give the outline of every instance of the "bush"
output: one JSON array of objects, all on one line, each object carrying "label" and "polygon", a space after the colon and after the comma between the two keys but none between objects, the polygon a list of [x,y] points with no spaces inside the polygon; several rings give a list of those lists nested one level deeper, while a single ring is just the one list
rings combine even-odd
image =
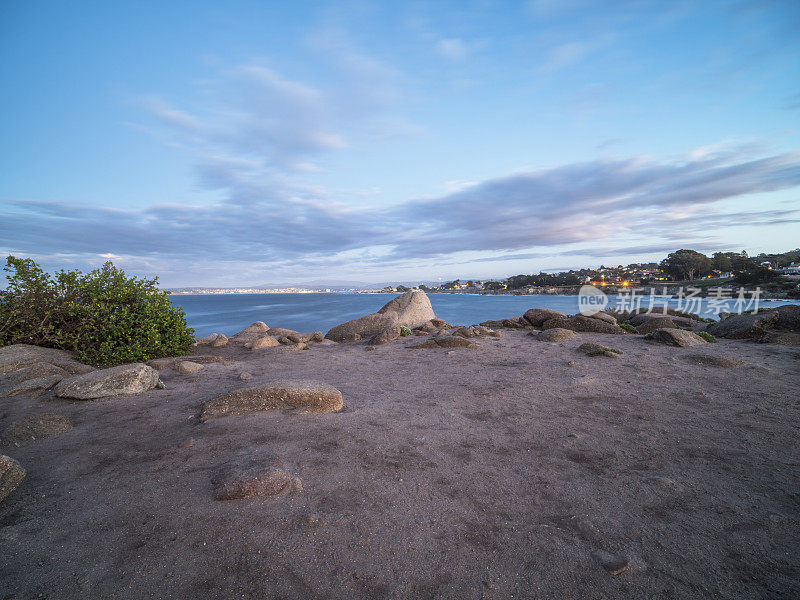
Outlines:
[{"label": "bush", "polygon": [[400,334],[403,338],[404,337],[412,335],[412,331],[407,327],[405,326],[401,326],[400,330]]},{"label": "bush", "polygon": [[632,333],[636,333],[636,328],[632,325],[628,323],[621,323],[618,325],[626,331]]},{"label": "bush", "polygon": [[0,292],[0,346],[23,343],[74,351],[79,361],[100,366],[146,361],[155,358],[187,354],[194,340],[194,330],[188,327],[182,310],[169,304],[168,292],[157,289],[157,278],[151,280],[130,278],[108,261],[101,268],[86,274],[76,271],[59,271],[53,277],[46,273],[31,259],[19,259],[9,255],[6,264],[8,287]]},{"label": "bush", "polygon": [[707,342],[712,343],[716,343],[717,341],[715,337],[709,333],[707,332],[701,331],[695,333],[702,338]]}]

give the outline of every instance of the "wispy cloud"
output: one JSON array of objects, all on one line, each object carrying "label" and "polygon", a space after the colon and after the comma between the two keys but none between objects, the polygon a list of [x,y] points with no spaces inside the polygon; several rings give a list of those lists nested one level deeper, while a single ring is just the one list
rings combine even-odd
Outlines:
[{"label": "wispy cloud", "polygon": [[800,221],[800,210],[748,212],[726,210],[727,202],[744,195],[800,187],[800,154],[753,156],[737,151],[704,152],[673,161],[633,158],[575,163],[488,180],[440,197],[412,201],[390,208],[357,208],[330,202],[321,190],[282,187],[234,176],[240,168],[247,172],[251,165],[218,160],[218,172],[207,173],[208,181],[225,193],[225,201],[209,206],[156,205],[137,211],[75,206],[56,202],[28,202],[7,200],[1,204],[5,217],[0,225],[0,246],[4,251],[46,255],[65,253],[90,260],[107,253],[184,269],[184,275],[207,273],[209,263],[218,264],[217,273],[234,265],[250,271],[261,269],[275,275],[348,264],[407,266],[418,261],[451,257],[470,251],[476,259],[484,253],[511,253],[508,258],[597,253],[603,241],[609,249],[621,247],[614,240],[621,235],[634,235],[651,240],[641,249],[669,249],[691,239],[701,246],[712,228],[717,231],[742,224],[767,226]]}]

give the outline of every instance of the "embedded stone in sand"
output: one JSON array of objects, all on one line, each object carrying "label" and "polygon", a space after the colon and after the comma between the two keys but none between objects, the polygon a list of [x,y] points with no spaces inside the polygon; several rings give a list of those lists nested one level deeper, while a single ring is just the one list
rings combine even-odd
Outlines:
[{"label": "embedded stone in sand", "polygon": [[0,455],[0,503],[19,485],[26,475],[26,471],[21,466],[19,462],[12,458],[4,455]]},{"label": "embedded stone in sand", "polygon": [[554,328],[539,332],[537,335],[538,340],[548,342],[559,342],[568,339],[577,335],[574,331],[562,328]]},{"label": "embedded stone in sand", "polygon": [[173,367],[175,372],[179,374],[194,374],[199,372],[204,369],[204,365],[195,362],[189,361],[177,361]]},{"label": "embedded stone in sand", "polygon": [[461,347],[473,349],[479,348],[478,345],[465,338],[457,336],[443,336],[426,340],[424,343],[411,346],[407,348],[416,349],[447,348],[457,348]]},{"label": "embedded stone in sand", "polygon": [[343,406],[342,393],[331,385],[316,382],[288,380],[273,382],[262,387],[238,389],[205,403],[201,413],[201,420],[224,416],[236,416],[258,411],[303,408],[303,414],[316,413],[338,412]]},{"label": "embedded stone in sand", "polygon": [[30,416],[15,422],[7,429],[3,437],[3,443],[10,445],[19,446],[23,444],[58,435],[73,430],[73,425],[69,418],[60,414],[44,413]]},{"label": "embedded stone in sand", "polygon": [[617,575],[628,569],[630,564],[628,559],[625,555],[611,553],[601,550],[594,550],[591,554],[595,561],[604,569],[612,575]]},{"label": "embedded stone in sand", "polygon": [[214,498],[219,501],[241,499],[254,497],[275,495],[285,489],[292,481],[292,475],[277,466],[272,458],[262,454],[239,457],[225,463],[219,467],[212,477],[212,484],[214,488]]}]

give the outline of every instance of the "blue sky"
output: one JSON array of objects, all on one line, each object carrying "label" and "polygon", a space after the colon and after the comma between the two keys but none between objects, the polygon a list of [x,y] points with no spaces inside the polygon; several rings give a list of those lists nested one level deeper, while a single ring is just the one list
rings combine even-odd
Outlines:
[{"label": "blue sky", "polygon": [[605,2],[537,0],[525,2],[292,2],[3,2],[0,12],[0,252],[33,257],[49,268],[91,268],[110,258],[131,273],[159,277],[167,285],[242,285],[323,279],[377,281],[499,276],[660,258],[673,249],[779,251],[800,246],[800,2]]}]

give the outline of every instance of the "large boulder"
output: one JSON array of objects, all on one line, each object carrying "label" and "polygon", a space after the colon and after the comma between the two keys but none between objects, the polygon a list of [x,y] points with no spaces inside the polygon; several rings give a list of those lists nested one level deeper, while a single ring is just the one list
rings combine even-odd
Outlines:
[{"label": "large boulder", "polygon": [[558,311],[540,308],[534,308],[526,311],[522,317],[535,327],[539,327],[546,321],[551,319],[560,318],[566,319],[567,315]]},{"label": "large boulder", "polygon": [[758,339],[758,342],[780,345],[791,346],[800,346],[800,333],[797,333],[789,331],[769,331],[762,337]]},{"label": "large boulder", "polygon": [[638,327],[651,321],[669,318],[674,326],[690,329],[696,325],[698,321],[694,319],[676,314],[676,315],[665,314],[660,310],[653,312],[633,314],[627,321],[632,326]]},{"label": "large boulder", "polygon": [[668,328],[678,328],[672,319],[672,318],[666,316],[662,316],[657,318],[649,319],[641,323],[636,329],[637,333],[642,334],[654,333],[657,329]]},{"label": "large boulder", "polygon": [[12,458],[4,455],[0,455],[0,502],[2,502],[13,490],[17,488],[26,475],[25,471],[21,466],[19,462]]},{"label": "large boulder", "polygon": [[71,353],[63,350],[42,347],[26,344],[15,344],[0,348],[0,374],[5,374],[31,366],[37,363],[47,363],[57,366],[71,374],[80,374],[94,371],[93,367],[81,363],[74,359]]},{"label": "large boulder", "polygon": [[45,377],[59,376],[63,378],[70,375],[65,369],[53,364],[45,362],[37,362],[29,366],[10,372],[5,378],[9,383],[18,384],[30,380]]},{"label": "large boulder", "polygon": [[326,333],[325,337],[338,342],[350,340],[356,335],[363,337],[370,337],[390,328],[403,326],[413,329],[421,326],[432,319],[436,318],[429,299],[422,290],[411,290],[393,299],[376,312],[347,322],[336,326]]},{"label": "large boulder", "polygon": [[203,406],[200,419],[204,421],[213,418],[223,416],[236,416],[259,411],[299,408],[304,408],[303,413],[315,413],[338,412],[343,406],[342,393],[331,385],[316,382],[287,380],[273,382],[259,388],[245,388],[232,391],[207,402]]},{"label": "large boulder", "polygon": [[784,330],[800,332],[800,305],[783,305],[774,309],[778,314],[778,319],[774,325],[774,328]]},{"label": "large boulder", "polygon": [[242,345],[247,343],[251,343],[260,338],[266,335],[270,328],[267,324],[261,321],[257,321],[252,324],[241,331],[235,334],[229,339],[229,343]]},{"label": "large boulder", "polygon": [[385,330],[375,335],[369,340],[368,345],[373,346],[389,343],[401,337],[401,327],[396,326]]},{"label": "large boulder", "polygon": [[716,337],[739,339],[759,338],[763,337],[766,332],[774,327],[778,321],[780,314],[776,311],[769,311],[771,312],[752,314],[748,313],[736,315],[732,315],[727,318],[712,325],[706,331]]},{"label": "large boulder", "polygon": [[705,344],[708,342],[700,336],[690,331],[673,328],[664,328],[653,331],[653,340],[669,345],[681,347],[691,347]]},{"label": "large boulder", "polygon": [[51,388],[62,380],[64,376],[58,375],[50,375],[32,379],[28,379],[19,383],[8,386],[4,386],[0,387],[0,397],[10,397],[25,394],[31,394],[35,396],[39,396]]},{"label": "large boulder", "polygon": [[66,378],[55,386],[55,395],[59,397],[82,400],[87,400],[124,394],[137,394],[153,389],[159,381],[158,371],[142,363],[133,363],[110,368],[97,370],[86,374]]},{"label": "large boulder", "polygon": [[542,329],[562,328],[578,332],[624,334],[625,330],[621,328],[617,325],[613,325],[602,320],[581,315],[578,315],[567,318],[554,318],[548,320],[541,324]]}]

